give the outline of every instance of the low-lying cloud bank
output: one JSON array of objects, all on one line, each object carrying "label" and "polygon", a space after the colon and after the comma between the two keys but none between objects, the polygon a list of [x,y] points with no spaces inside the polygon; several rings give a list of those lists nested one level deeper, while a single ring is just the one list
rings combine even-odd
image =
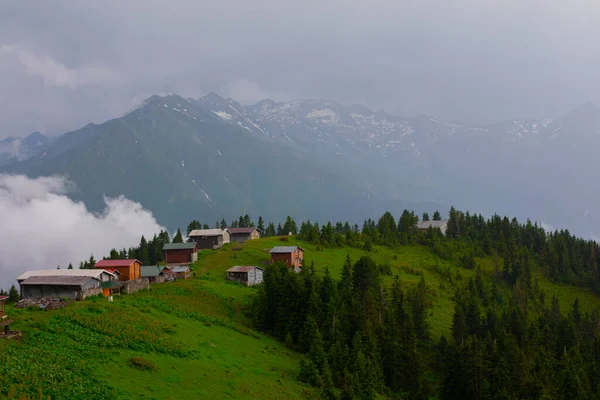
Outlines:
[{"label": "low-lying cloud bank", "polygon": [[7,289],[22,272],[33,269],[53,269],[57,267],[66,268],[70,262],[77,268],[79,262],[88,258],[92,254],[98,259],[108,254],[110,248],[121,248],[137,245],[142,235],[151,236],[163,229],[150,212],[137,203],[122,196],[115,198],[105,198],[106,208],[99,214],[89,212],[83,203],[74,202],[66,195],[72,188],[72,183],[61,177],[43,177],[35,179],[16,175],[0,175],[0,288]]}]

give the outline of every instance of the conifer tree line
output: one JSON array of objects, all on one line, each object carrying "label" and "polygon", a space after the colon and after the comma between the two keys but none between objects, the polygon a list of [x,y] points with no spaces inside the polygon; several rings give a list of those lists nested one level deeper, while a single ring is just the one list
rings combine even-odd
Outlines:
[{"label": "conifer tree line", "polygon": [[363,257],[354,263],[348,257],[339,280],[334,280],[327,269],[317,275],[312,264],[298,273],[277,262],[266,267],[264,280],[253,303],[251,314],[256,328],[284,342],[288,347],[304,354],[298,379],[320,389],[320,397],[331,399],[374,399],[378,393],[391,398],[425,399],[431,396],[446,399],[512,399],[531,398],[564,399],[568,398],[587,399],[597,398],[600,385],[600,311],[583,314],[577,300],[562,311],[557,297],[549,299],[536,283],[520,277],[515,283],[505,282],[501,276],[487,276],[477,269],[475,278],[459,282],[450,271],[438,270],[441,279],[456,287],[455,306],[450,334],[433,340],[428,316],[433,292],[424,279],[408,288],[396,276],[391,285],[382,285],[382,268],[369,257]]}]

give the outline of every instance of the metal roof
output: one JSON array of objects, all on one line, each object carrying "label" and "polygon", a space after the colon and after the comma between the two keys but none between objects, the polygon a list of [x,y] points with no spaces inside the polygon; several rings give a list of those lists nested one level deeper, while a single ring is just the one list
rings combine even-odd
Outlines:
[{"label": "metal roof", "polygon": [[104,273],[111,275],[116,278],[115,274],[105,270],[87,269],[50,269],[46,270],[34,270],[25,272],[15,279],[18,281],[24,280],[32,276],[85,276],[89,277],[98,278]]},{"label": "metal roof", "polygon": [[262,268],[255,266],[234,266],[227,270],[227,272],[249,272],[255,269],[259,269],[263,270]]},{"label": "metal roof", "polygon": [[49,285],[72,286],[80,286],[93,279],[98,280],[96,278],[88,276],[31,276],[21,282],[20,281],[20,285]]},{"label": "metal roof", "polygon": [[439,221],[423,221],[419,223],[418,222],[417,228],[420,229],[427,229],[430,227],[436,228],[440,228],[445,225],[447,224],[448,220],[441,220]]},{"label": "metal roof", "polygon": [[228,228],[231,234],[236,234],[245,233],[249,234],[255,231],[255,230],[261,232],[258,228],[251,227],[247,228],[245,227],[241,227],[243,228]]},{"label": "metal roof", "polygon": [[0,301],[6,300],[10,298],[7,296],[0,296]]},{"label": "metal roof", "polygon": [[191,269],[187,266],[175,266],[177,267],[173,267],[170,269],[173,273],[177,273],[186,272],[190,270]]},{"label": "metal roof", "polygon": [[188,237],[203,236],[219,236],[223,235],[225,231],[230,231],[227,229],[202,229],[198,230],[192,230],[188,235]]},{"label": "metal roof", "polygon": [[97,268],[123,267],[128,267],[136,261],[140,263],[141,264],[140,260],[134,259],[123,259],[119,260],[101,260],[96,263],[94,267]]},{"label": "metal roof", "polygon": [[176,250],[189,249],[193,250],[196,246],[196,243],[192,242],[188,243],[170,243],[166,244],[163,246],[163,250]]},{"label": "metal roof", "polygon": [[270,253],[291,253],[295,251],[297,249],[304,251],[304,249],[299,246],[276,246],[270,250]]},{"label": "metal roof", "polygon": [[143,277],[155,277],[159,276],[162,270],[163,269],[159,266],[153,265],[148,265],[144,266],[140,266],[140,276]]}]

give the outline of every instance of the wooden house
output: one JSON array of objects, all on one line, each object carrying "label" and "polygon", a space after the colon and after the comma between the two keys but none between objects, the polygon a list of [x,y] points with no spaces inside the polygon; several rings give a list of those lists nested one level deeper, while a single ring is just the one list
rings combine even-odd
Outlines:
[{"label": "wooden house", "polygon": [[251,240],[259,239],[262,232],[257,228],[227,228],[230,232],[230,241],[233,243],[239,243]]},{"label": "wooden house", "polygon": [[288,266],[296,269],[302,266],[304,257],[304,249],[299,246],[276,246],[270,250],[271,258],[271,263],[278,262],[282,262]]},{"label": "wooden house", "polygon": [[202,229],[198,230],[193,230],[189,233],[188,237],[190,242],[196,242],[199,250],[206,249],[217,249],[221,248],[225,244],[230,243],[230,231],[227,229]]},{"label": "wooden house", "polygon": [[227,279],[233,281],[238,281],[244,285],[249,286],[262,283],[263,279],[263,269],[259,267],[255,266],[235,266],[227,270]]},{"label": "wooden house", "polygon": [[99,269],[103,269],[109,271],[116,269],[120,274],[119,279],[122,281],[127,281],[141,278],[140,277],[140,270],[141,262],[136,259],[122,259],[120,260],[100,260],[95,264],[94,268]]},{"label": "wooden house", "polygon": [[445,235],[447,230],[448,222],[448,220],[439,220],[437,221],[423,221],[418,223],[417,226],[417,230],[422,232],[426,232],[431,228],[435,229],[439,229],[443,235]]},{"label": "wooden house", "polygon": [[175,266],[170,269],[173,274],[174,274],[176,279],[187,279],[191,278],[192,274],[192,272],[189,266]]},{"label": "wooden house", "polygon": [[198,246],[196,242],[190,242],[188,243],[168,243],[163,246],[163,253],[166,265],[176,264],[178,265],[192,263],[198,260]]}]

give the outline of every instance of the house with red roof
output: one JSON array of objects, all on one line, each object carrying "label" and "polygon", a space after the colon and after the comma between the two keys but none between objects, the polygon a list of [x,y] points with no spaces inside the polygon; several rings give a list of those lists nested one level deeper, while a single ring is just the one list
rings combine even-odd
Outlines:
[{"label": "house with red roof", "polygon": [[138,259],[122,259],[120,260],[101,260],[96,263],[94,267],[95,268],[103,269],[110,272],[114,273],[114,270],[118,271],[119,280],[123,281],[127,281],[137,279],[141,277],[140,271],[141,263]]}]

